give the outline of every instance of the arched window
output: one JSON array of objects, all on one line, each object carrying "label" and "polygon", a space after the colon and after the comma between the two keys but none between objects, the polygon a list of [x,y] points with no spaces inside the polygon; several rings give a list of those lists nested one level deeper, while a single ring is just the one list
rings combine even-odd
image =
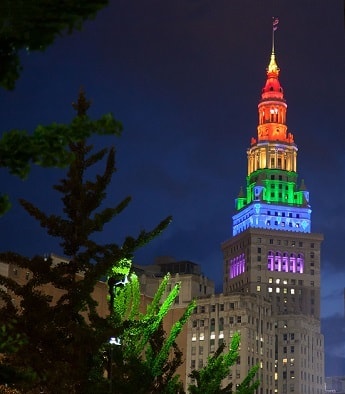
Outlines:
[{"label": "arched window", "polygon": [[240,275],[245,272],[245,257],[243,253],[242,254],[230,260],[230,278],[234,278]]},{"label": "arched window", "polygon": [[290,254],[289,265],[289,272],[295,273],[296,271],[296,255],[292,253]]},{"label": "arched window", "polygon": [[304,255],[300,253],[296,255],[296,254],[292,253],[289,255],[287,251],[282,253],[279,251],[268,251],[267,264],[267,269],[270,271],[284,272],[299,273],[304,273]]},{"label": "arched window", "polygon": [[267,269],[270,271],[274,271],[274,256],[272,251],[270,251],[268,252],[267,265]]},{"label": "arched window", "polygon": [[304,258],[302,254],[298,254],[297,256],[296,265],[296,272],[301,273],[305,272],[304,271]]},{"label": "arched window", "polygon": [[274,270],[280,272],[281,270],[281,264],[282,260],[281,257],[281,253],[280,251],[276,251],[275,255],[274,266]]}]

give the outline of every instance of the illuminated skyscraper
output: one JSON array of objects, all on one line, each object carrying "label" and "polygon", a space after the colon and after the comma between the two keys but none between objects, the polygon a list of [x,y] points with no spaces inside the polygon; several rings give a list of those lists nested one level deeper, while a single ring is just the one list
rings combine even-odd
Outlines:
[{"label": "illuminated skyscraper", "polygon": [[[258,117],[257,136],[251,139],[251,143],[247,153],[248,164],[245,190],[241,190],[235,202],[236,212],[233,217],[233,238],[223,243],[222,247],[224,258],[224,275],[223,288],[224,294],[254,294],[270,301],[275,332],[275,343],[274,366],[275,378],[274,393],[323,393],[324,373],[323,337],[320,332],[320,247],[323,238],[321,234],[311,233],[311,210],[308,192],[303,180],[298,184],[297,163],[297,146],[286,124],[287,106],[279,79],[279,69],[276,59],[273,40],[272,51],[267,70],[267,77],[258,106]],[[259,323],[257,338],[264,338],[265,330]],[[270,389],[262,392],[272,393]],[[264,362],[261,369],[265,369]]]}]

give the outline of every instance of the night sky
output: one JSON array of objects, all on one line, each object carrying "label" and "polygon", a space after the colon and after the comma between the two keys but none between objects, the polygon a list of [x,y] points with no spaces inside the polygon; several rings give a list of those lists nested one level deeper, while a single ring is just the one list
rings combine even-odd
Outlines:
[{"label": "night sky", "polygon": [[[257,106],[265,79],[271,48],[271,23],[273,15],[281,19],[276,34],[276,59],[281,70],[280,79],[288,106],[287,123],[299,148],[298,164],[299,180],[304,179],[310,193],[313,212],[312,230],[325,235],[322,252],[322,324],[326,345],[326,375],[345,375],[345,329],[344,310],[345,264],[344,253],[345,231],[345,188],[343,179],[345,168],[345,56],[344,5],[341,0],[173,0],[111,0],[110,5],[84,26],[82,31],[60,38],[43,53],[22,53],[24,70],[14,92],[0,91],[0,115],[2,132],[15,128],[33,130],[37,124],[69,123],[74,115],[71,105],[82,85],[93,104],[88,114],[94,118],[110,111],[125,127],[121,138],[105,137],[94,141],[96,145],[115,144],[117,149],[117,170],[107,196],[107,205],[114,205],[129,194],[134,199],[127,210],[106,227],[97,238],[103,242],[120,242],[127,235],[136,235],[144,228],[149,230],[168,215],[173,215],[173,222],[163,234],[136,254],[135,263],[151,265],[157,256],[167,255],[201,264],[204,274],[216,280],[217,290],[221,291],[222,259],[220,244],[232,236],[231,217],[234,212],[234,200],[245,181],[247,166],[246,152],[252,136],[256,136]],[[13,210],[0,220],[1,232],[0,250],[11,250],[27,255],[61,252],[59,240],[48,237],[34,220],[16,202],[19,197],[25,198],[49,213],[61,213],[60,196],[50,187],[65,175],[63,170],[34,168],[28,179],[23,182],[1,171],[2,191],[9,193],[13,203]]]}]

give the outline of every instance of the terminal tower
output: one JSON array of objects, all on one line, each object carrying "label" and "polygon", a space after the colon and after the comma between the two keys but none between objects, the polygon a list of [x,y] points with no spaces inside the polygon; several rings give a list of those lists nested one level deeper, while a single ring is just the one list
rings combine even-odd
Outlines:
[{"label": "terminal tower", "polygon": [[[266,73],[266,79],[258,105],[258,123],[256,136],[252,137],[247,152],[247,173],[245,187],[241,189],[235,201],[235,213],[233,217],[232,238],[222,244],[224,262],[223,283],[223,293],[227,295],[234,294],[253,295],[259,300],[268,300],[272,311],[272,322],[274,329],[274,353],[271,358],[274,359],[274,381],[272,385],[264,383],[262,387],[269,387],[266,393],[322,394],[324,384],[324,350],[323,337],[320,331],[320,249],[323,238],[321,234],[311,233],[311,209],[309,193],[303,179],[298,181],[297,164],[298,148],[293,134],[287,128],[287,104],[279,78],[280,74],[274,47],[274,32],[277,26],[273,25],[272,49]],[[260,341],[264,341],[265,327],[260,327]]]}]

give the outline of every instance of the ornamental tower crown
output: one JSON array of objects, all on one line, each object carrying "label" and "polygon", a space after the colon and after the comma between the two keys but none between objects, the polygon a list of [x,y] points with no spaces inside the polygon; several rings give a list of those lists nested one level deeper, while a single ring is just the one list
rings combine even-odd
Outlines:
[{"label": "ornamental tower crown", "polygon": [[247,178],[246,193],[242,189],[236,201],[236,208],[238,212],[233,217],[233,236],[250,227],[301,232],[311,232],[311,211],[309,203],[309,194],[302,180],[302,186],[297,186],[297,146],[294,141],[293,134],[289,132],[286,121],[287,111],[287,105],[279,78],[280,70],[277,63],[274,46],[274,33],[277,28],[278,20],[274,18],[272,34],[272,49],[269,63],[266,70],[267,78],[261,93],[261,98],[258,104],[258,116],[257,137],[251,139],[251,144],[247,151]]}]

